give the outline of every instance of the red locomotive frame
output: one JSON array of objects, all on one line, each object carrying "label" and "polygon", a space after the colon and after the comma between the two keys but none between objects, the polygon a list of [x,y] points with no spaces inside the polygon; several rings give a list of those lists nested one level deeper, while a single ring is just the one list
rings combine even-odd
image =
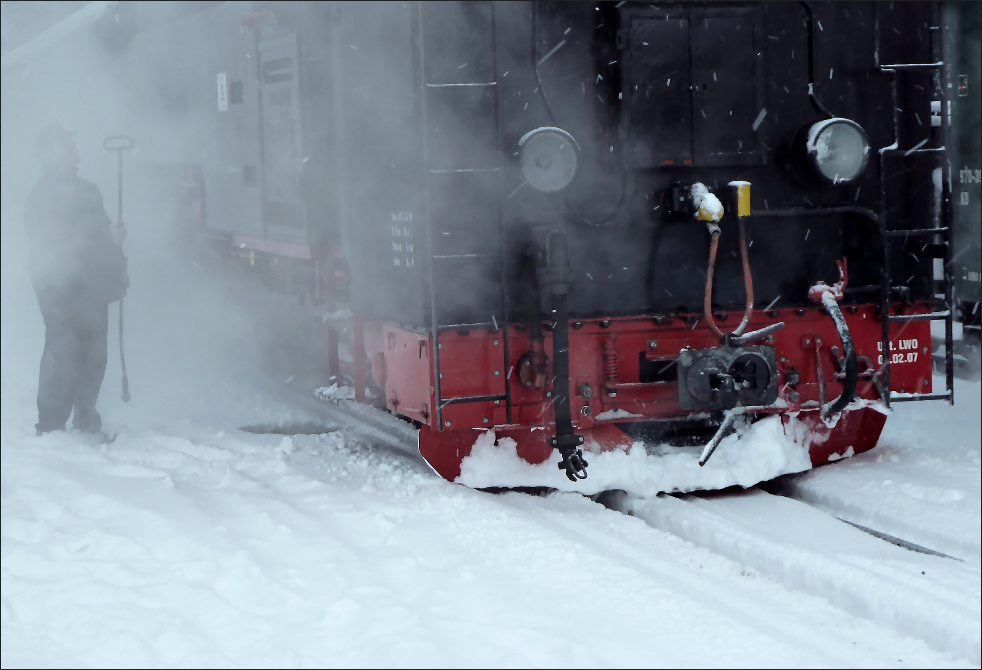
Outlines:
[{"label": "red locomotive frame", "polygon": [[[518,370],[523,355],[532,347],[526,327],[510,326],[508,364],[504,365],[504,332],[442,332],[439,337],[443,406],[438,412],[434,391],[433,340],[431,333],[418,333],[375,322],[366,322],[365,354],[371,361],[375,381],[384,391],[385,408],[420,425],[419,451],[437,472],[452,482],[460,475],[460,465],[479,435],[492,427],[497,435],[515,439],[519,456],[535,465],[556,455],[548,440],[555,432],[551,380],[537,388],[524,384]],[[875,306],[853,306],[845,309],[859,364],[856,400],[831,428],[820,418],[822,404],[843,392],[840,343],[835,324],[821,308],[773,310],[755,313],[749,327],[762,328],[783,321],[787,326],[767,337],[766,343],[777,352],[780,401],[756,414],[780,413],[788,433],[805,442],[813,466],[831,461],[849,452],[860,453],[874,448],[887,416],[870,405],[883,397],[878,387],[882,365],[881,322]],[[629,449],[634,441],[614,424],[692,418],[693,412],[680,408],[677,381],[639,382],[640,359],[672,366],[683,348],[706,349],[717,346],[717,340],[697,316],[662,318],[593,319],[572,322],[570,332],[570,397],[575,429],[585,437],[584,450]],[[931,331],[928,321],[909,321],[895,331],[892,339],[890,392],[928,394],[932,391]],[[927,314],[927,305],[912,305],[902,310],[905,315]],[[546,330],[544,349],[550,351],[551,334]],[[740,319],[741,313],[731,313],[716,319]],[[505,396],[510,395],[511,415],[509,420]],[[618,413],[605,421],[603,413]],[[364,398],[364,385],[356,391]]]}]

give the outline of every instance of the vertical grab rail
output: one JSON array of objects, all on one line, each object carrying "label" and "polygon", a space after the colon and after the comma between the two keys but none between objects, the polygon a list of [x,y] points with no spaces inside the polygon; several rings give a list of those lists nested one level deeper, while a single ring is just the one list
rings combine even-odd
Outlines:
[{"label": "vertical grab rail", "polygon": [[[932,63],[881,64],[879,46],[880,25],[879,6],[875,4],[875,64],[878,70],[891,76],[894,140],[892,144],[879,150],[879,163],[880,200],[882,237],[884,241],[881,283],[881,313],[882,317],[881,348],[883,354],[881,400],[889,408],[891,400],[937,399],[938,395],[891,398],[890,383],[890,322],[910,321],[909,317],[889,315],[892,284],[889,257],[890,253],[889,238],[899,235],[924,234],[941,236],[944,250],[942,272],[945,310],[921,318],[928,320],[945,320],[945,363],[946,393],[943,397],[952,405],[954,401],[953,310],[952,240],[950,218],[950,167],[945,157],[945,148],[951,135],[947,111],[948,103],[944,80],[944,56],[939,5],[935,2],[932,6],[933,35],[931,47]],[[904,157],[926,153],[937,154],[941,171],[939,201],[932,227],[915,231],[891,230],[887,227],[886,206],[886,187],[884,177],[885,155],[902,151]],[[941,147],[921,148],[920,144],[908,150],[899,149],[900,129],[899,72],[932,69],[939,106]]]}]

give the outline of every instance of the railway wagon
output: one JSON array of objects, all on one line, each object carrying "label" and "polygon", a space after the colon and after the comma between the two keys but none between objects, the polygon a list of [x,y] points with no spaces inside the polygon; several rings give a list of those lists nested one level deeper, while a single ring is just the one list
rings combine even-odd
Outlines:
[{"label": "railway wagon", "polygon": [[134,60],[174,43],[162,90],[196,133],[193,161],[200,227],[218,249],[275,279],[271,284],[348,319],[323,339],[324,357],[349,371],[355,399],[377,405],[418,427],[420,454],[446,479],[459,482],[479,450],[495,450],[580,483],[612,453],[657,457],[688,444],[692,462],[708,469],[718,446],[770,419],[813,466],[873,448],[894,402],[953,399],[951,345],[944,361],[946,389],[932,388],[931,323],[939,322],[950,346],[952,335],[951,169],[946,152],[949,126],[941,2],[467,2],[214,2],[144,33],[131,48]]},{"label": "railway wagon", "polygon": [[982,291],[982,104],[978,90],[982,76],[982,38],[979,33],[982,20],[982,2],[948,2],[945,6],[947,84],[950,98],[951,135],[948,143],[953,185],[952,201],[954,303],[956,320],[962,324],[961,352],[969,374],[978,374],[980,362],[980,327]]}]

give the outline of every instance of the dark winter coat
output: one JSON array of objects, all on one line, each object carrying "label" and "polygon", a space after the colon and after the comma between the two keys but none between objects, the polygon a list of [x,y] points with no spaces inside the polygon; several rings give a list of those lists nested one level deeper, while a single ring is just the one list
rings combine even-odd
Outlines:
[{"label": "dark winter coat", "polygon": [[112,236],[110,219],[104,208],[102,195],[96,186],[72,173],[67,174],[48,169],[41,176],[28,196],[24,217],[28,236],[31,243],[31,278],[39,298],[43,301],[107,304],[123,297],[128,286],[125,255]]}]

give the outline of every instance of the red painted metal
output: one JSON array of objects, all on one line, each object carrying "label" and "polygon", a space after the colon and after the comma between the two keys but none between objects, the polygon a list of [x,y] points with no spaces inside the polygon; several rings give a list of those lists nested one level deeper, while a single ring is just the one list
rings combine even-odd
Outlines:
[{"label": "red painted metal", "polygon": [[[372,355],[373,373],[377,379],[381,376],[384,381],[386,408],[393,412],[423,424],[428,423],[433,412],[432,401],[434,393],[431,348],[429,336],[385,325],[381,329],[381,348]],[[379,375],[378,367],[383,366],[383,371]]]},{"label": "red painted metal", "polygon": [[870,450],[875,446],[887,418],[886,414],[869,407],[849,411],[845,411],[831,427],[825,424],[818,411],[802,412],[796,415],[783,414],[782,419],[785,425],[787,434],[807,446],[813,467]]},{"label": "red painted metal", "polygon": [[366,348],[369,340],[366,336],[365,321],[360,315],[355,314],[352,321],[353,343],[353,364],[355,395],[355,400],[363,403],[366,399],[366,387],[365,362],[367,354]]},{"label": "red painted metal", "polygon": [[[532,346],[527,328],[509,327],[509,361],[504,361],[503,332],[476,331],[440,333],[442,424],[436,424],[437,402],[433,389],[432,336],[384,325],[382,333],[387,408],[422,425],[419,441],[421,453],[442,476],[454,480],[478,435],[492,427],[498,436],[514,438],[520,456],[531,463],[541,463],[555,454],[546,441],[554,435],[551,380],[542,388],[525,385],[515,368]],[[701,315],[585,320],[570,324],[570,396],[575,430],[587,439],[584,450],[627,449],[632,441],[612,424],[694,417],[701,413],[681,409],[672,368],[682,348],[705,349],[719,347],[718,339],[707,327]],[[780,412],[790,433],[807,444],[814,464],[821,464],[847,453],[859,453],[875,446],[886,417],[870,407],[849,408],[830,429],[819,415],[820,402],[832,402],[843,391],[839,360],[843,349],[832,318],[820,307],[755,312],[746,330],[753,331],[783,320],[785,327],[755,344],[775,347],[778,371],[779,403],[761,414]],[[931,393],[930,322],[913,320],[897,327],[891,344],[891,390],[907,393]],[[880,400],[877,377],[882,365],[880,316],[875,306],[843,307],[858,356],[857,398],[868,403]],[[715,319],[725,332],[727,323],[738,323],[743,313],[715,314]],[[927,304],[896,307],[894,313],[928,313]],[[546,330],[544,351],[551,352],[551,334]],[[511,424],[503,397],[507,391],[511,404]],[[651,369],[667,372],[652,379]]]}]

